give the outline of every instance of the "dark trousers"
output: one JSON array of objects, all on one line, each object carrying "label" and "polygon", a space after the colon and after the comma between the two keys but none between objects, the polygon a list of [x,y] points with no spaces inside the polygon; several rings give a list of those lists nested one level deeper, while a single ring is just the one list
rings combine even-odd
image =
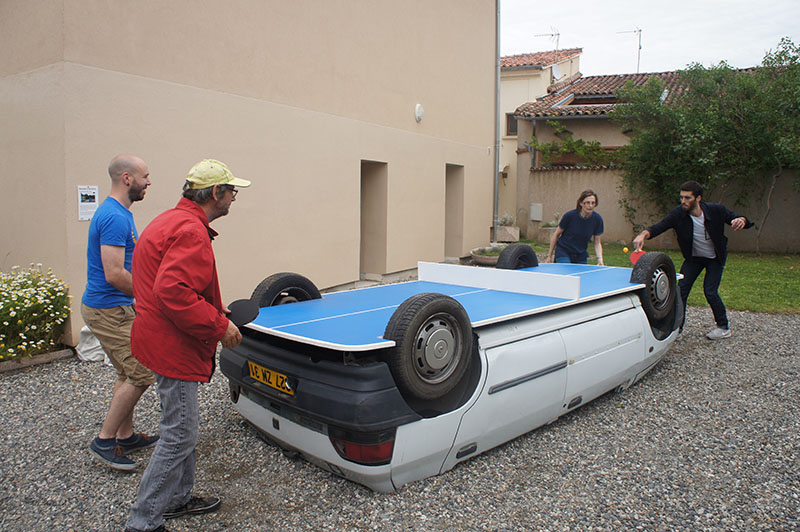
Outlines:
[{"label": "dark trousers", "polygon": [[704,295],[712,310],[716,324],[723,329],[729,326],[725,307],[718,293],[724,267],[717,259],[711,259],[700,257],[692,257],[683,261],[680,272],[684,277],[678,283],[685,309],[689,294],[694,283],[704,268],[706,271],[703,283]]}]

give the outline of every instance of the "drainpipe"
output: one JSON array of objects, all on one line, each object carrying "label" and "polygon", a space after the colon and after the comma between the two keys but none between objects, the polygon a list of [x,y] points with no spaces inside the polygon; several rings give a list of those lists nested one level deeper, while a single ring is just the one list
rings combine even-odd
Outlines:
[{"label": "drainpipe", "polygon": [[492,240],[496,242],[499,204],[499,159],[500,137],[500,71],[501,67],[500,44],[501,17],[500,12],[500,4],[501,0],[496,0],[496,41],[495,106],[496,115],[495,126],[495,149],[494,178],[494,202],[493,213]]}]

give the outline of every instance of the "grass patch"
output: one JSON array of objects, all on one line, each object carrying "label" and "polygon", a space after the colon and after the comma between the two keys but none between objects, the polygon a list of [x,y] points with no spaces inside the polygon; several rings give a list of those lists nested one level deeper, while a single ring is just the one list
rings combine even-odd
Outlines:
[{"label": "grass patch", "polygon": [[[737,253],[729,253],[719,292],[727,308],[733,310],[787,314],[800,314],[800,254],[762,254],[758,256],[752,253]],[[605,265],[630,267],[629,255],[623,252],[623,245],[615,243],[603,243]],[[692,306],[707,306],[702,287],[703,273],[695,282],[689,297],[688,304]],[[649,250],[647,251],[662,251],[670,256],[678,270],[684,259],[679,250]],[[520,242],[531,244],[538,254],[546,254],[549,248],[548,244],[524,240]],[[597,263],[591,244],[589,248],[590,254],[589,263]]]}]

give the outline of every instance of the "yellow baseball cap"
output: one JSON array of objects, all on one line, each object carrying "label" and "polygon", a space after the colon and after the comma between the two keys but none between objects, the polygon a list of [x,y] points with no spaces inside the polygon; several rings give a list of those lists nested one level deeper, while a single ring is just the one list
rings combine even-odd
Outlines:
[{"label": "yellow baseball cap", "polygon": [[189,172],[186,179],[191,183],[190,188],[195,189],[207,188],[219,184],[224,184],[242,187],[246,187],[250,186],[251,182],[247,180],[236,178],[225,164],[219,161],[211,159],[204,159],[193,166]]}]

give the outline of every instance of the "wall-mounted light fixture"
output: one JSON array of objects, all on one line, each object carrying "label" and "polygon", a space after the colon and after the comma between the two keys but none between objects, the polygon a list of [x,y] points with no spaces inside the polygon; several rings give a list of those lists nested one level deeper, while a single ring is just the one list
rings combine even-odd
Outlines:
[{"label": "wall-mounted light fixture", "polygon": [[424,115],[424,109],[422,105],[420,104],[416,104],[415,109],[415,119],[418,123],[423,119]]}]

